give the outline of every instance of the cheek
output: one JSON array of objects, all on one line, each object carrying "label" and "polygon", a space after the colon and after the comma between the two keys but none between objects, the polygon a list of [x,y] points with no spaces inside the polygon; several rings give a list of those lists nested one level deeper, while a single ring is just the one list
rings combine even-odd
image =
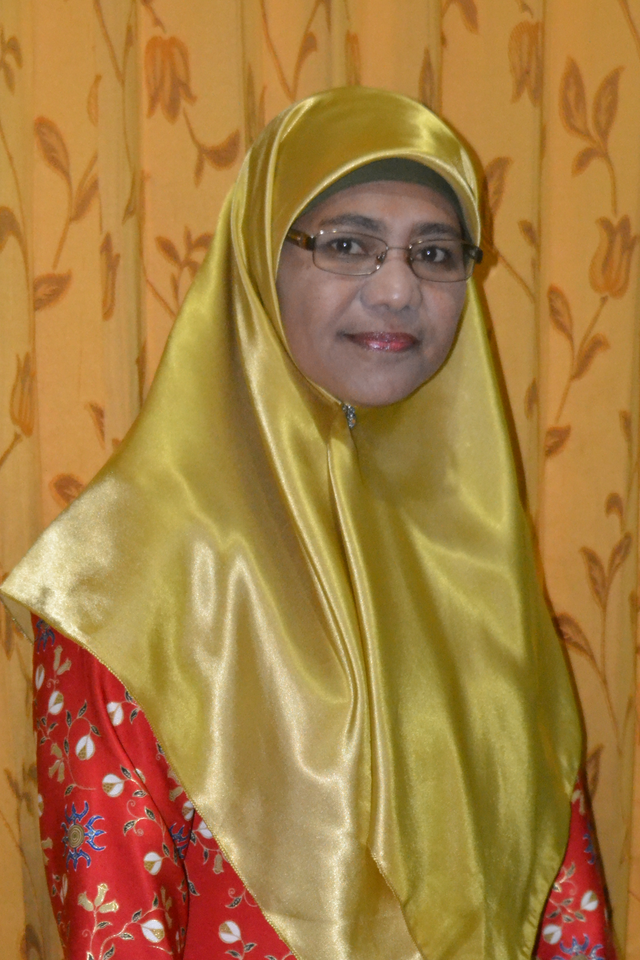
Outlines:
[{"label": "cheek", "polygon": [[430,312],[435,328],[435,338],[440,349],[447,352],[454,340],[459,324],[466,297],[466,288],[459,290],[443,291],[434,294]]},{"label": "cheek", "polygon": [[335,277],[319,270],[314,266],[283,257],[276,280],[276,286],[283,328],[289,348],[295,360],[300,361],[297,352],[321,347],[331,340],[353,295],[343,284],[336,283]]},{"label": "cheek", "polygon": [[276,288],[282,324],[288,344],[292,348],[292,340],[296,341],[298,333],[302,328],[305,314],[304,305],[305,272],[304,263],[300,263],[295,255],[296,251],[291,251],[285,247],[282,253],[276,280]]},{"label": "cheek", "polygon": [[319,310],[325,304],[315,271],[308,270],[306,263],[299,263],[295,256],[282,260],[276,282],[283,331],[291,357],[304,375],[316,379],[318,365],[321,361],[323,351],[321,346],[324,329],[323,318],[325,310]]}]

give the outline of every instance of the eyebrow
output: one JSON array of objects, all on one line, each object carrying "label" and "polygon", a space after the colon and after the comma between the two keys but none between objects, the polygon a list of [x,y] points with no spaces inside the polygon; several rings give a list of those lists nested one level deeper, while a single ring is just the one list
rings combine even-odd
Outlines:
[{"label": "eyebrow", "polygon": [[[319,224],[319,229],[343,226],[352,227],[358,227],[364,230],[376,232],[384,232],[385,226],[383,221],[372,219],[357,213],[346,213],[323,219]],[[421,237],[437,236],[442,237],[451,237],[455,239],[461,239],[461,232],[459,228],[448,223],[436,221],[429,221],[416,224],[412,231],[414,235]]]}]

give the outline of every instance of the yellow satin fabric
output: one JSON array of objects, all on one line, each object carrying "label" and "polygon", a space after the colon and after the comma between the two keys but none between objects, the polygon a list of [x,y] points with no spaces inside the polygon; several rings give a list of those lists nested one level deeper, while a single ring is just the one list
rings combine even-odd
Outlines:
[{"label": "yellow satin fabric", "polygon": [[580,761],[580,726],[565,664],[536,580],[531,543],[519,498],[509,441],[477,297],[471,282],[456,347],[442,370],[410,398],[392,407],[358,411],[358,425],[350,432],[338,402],[306,382],[286,352],[275,295],[276,259],[288,225],[315,194],[347,170],[381,156],[416,158],[442,172],[457,192],[475,238],[480,233],[472,164],[453,134],[423,106],[394,94],[347,87],[313,97],[279,115],[255,144],[221,215],[214,243],[176,323],[147,403],[130,436],[84,494],[48,529],[2,587],[5,593],[93,651],[124,682],[141,705],[190,797],[272,924],[301,960],[504,960],[530,956],[544,901],[563,856],[568,831],[569,799]]}]

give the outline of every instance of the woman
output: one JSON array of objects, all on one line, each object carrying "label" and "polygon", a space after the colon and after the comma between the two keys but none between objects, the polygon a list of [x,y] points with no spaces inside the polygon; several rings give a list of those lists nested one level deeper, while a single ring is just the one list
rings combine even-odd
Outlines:
[{"label": "woman", "polygon": [[[604,896],[583,844],[582,791],[574,793],[581,752],[580,728],[566,667],[536,582],[531,545],[518,495],[510,447],[471,273],[480,235],[476,183],[468,157],[452,133],[424,107],[395,94],[349,87],[312,97],[275,118],[252,149],[223,211],[211,251],[186,300],[142,414],[125,442],[84,494],[52,525],[5,583],[4,592],[39,617],[36,676],[45,847],[62,867],[52,872],[53,898],[70,956],[141,957],[147,944],[190,960],[222,955],[296,956],[302,959],[530,958],[552,882],[539,956],[607,956],[603,926],[589,927]],[[266,938],[257,948],[228,911],[243,908]],[[220,878],[238,894],[231,901],[197,886]],[[129,818],[121,825],[109,805],[125,795]],[[66,797],[49,803],[47,780],[63,785]],[[194,882],[195,848],[207,870]],[[574,827],[562,874],[573,801]]]}]

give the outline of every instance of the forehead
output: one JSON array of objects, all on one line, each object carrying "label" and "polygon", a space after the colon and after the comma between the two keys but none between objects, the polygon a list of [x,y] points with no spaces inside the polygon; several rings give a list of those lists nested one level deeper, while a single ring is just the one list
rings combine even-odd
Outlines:
[{"label": "forehead", "polygon": [[377,227],[383,229],[401,228],[406,229],[446,226],[460,236],[461,226],[457,213],[450,201],[436,190],[426,185],[401,181],[376,181],[368,183],[353,185],[329,197],[299,217],[295,224],[306,230],[329,228],[333,226],[358,226],[362,229]]}]

